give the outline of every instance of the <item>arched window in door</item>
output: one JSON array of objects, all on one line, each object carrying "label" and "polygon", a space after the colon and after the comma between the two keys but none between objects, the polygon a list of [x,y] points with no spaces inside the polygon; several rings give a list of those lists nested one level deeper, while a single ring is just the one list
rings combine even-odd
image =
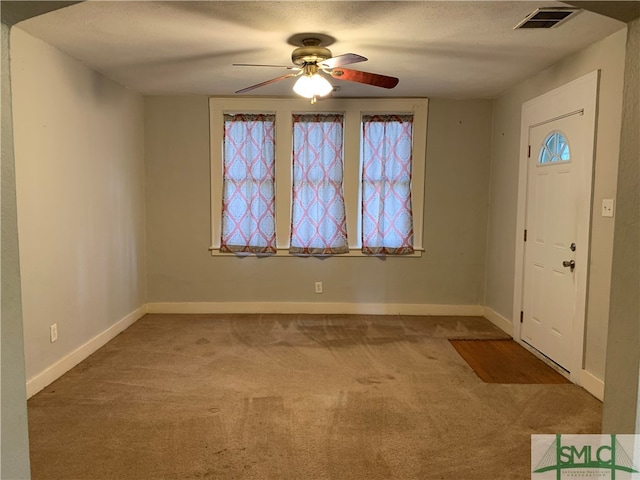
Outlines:
[{"label": "arched window in door", "polygon": [[558,131],[554,131],[547,136],[541,146],[538,159],[539,165],[550,164],[560,162],[568,162],[571,158],[569,145],[564,135]]}]

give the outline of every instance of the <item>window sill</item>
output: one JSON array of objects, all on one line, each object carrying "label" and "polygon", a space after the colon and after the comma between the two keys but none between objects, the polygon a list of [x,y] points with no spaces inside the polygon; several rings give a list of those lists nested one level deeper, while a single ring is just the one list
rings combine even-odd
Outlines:
[{"label": "window sill", "polygon": [[304,258],[319,258],[321,259],[335,257],[337,258],[344,257],[377,258],[381,259],[390,258],[417,258],[421,257],[424,250],[423,248],[416,248],[413,254],[395,255],[375,255],[363,254],[360,248],[352,248],[348,253],[338,254],[315,255],[307,254],[291,254],[288,249],[280,249],[274,254],[233,253],[220,252],[219,247],[209,247],[212,256],[235,257],[243,258],[248,257],[256,257],[260,258],[267,257]]}]

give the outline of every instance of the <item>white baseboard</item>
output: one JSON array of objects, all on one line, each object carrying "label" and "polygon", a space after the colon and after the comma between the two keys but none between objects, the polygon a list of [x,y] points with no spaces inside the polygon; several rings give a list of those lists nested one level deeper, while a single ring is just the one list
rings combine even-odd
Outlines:
[{"label": "white baseboard", "polygon": [[148,313],[193,314],[212,314],[219,313],[223,314],[242,313],[246,314],[269,313],[292,314],[336,314],[419,315],[454,316],[482,316],[484,311],[481,305],[444,305],[422,304],[328,303],[296,302],[176,302],[174,303],[151,303],[147,304]]},{"label": "white baseboard", "polygon": [[75,350],[27,381],[26,387],[28,399],[40,391],[67,372],[100,348],[138,320],[147,313],[147,306],[143,305],[120,320]]},{"label": "white baseboard", "polygon": [[[43,389],[133,324],[147,313],[197,314],[234,313],[254,314],[259,313],[269,313],[346,314],[397,315],[476,316],[483,316],[508,334],[513,335],[512,323],[507,319],[490,308],[479,305],[392,304],[317,303],[302,302],[176,302],[170,303],[150,303],[142,306],[129,314],[104,331],[29,380],[26,385],[28,399]],[[583,369],[580,373],[580,385],[592,395],[602,401],[604,397],[604,381]]]},{"label": "white baseboard", "polygon": [[580,375],[580,385],[591,394],[602,402],[604,399],[604,394],[605,382],[595,376],[589,372],[585,370],[581,370]]},{"label": "white baseboard", "polygon": [[492,323],[499,328],[512,337],[513,337],[513,323],[505,317],[486,306],[482,308],[484,317],[488,319]]}]

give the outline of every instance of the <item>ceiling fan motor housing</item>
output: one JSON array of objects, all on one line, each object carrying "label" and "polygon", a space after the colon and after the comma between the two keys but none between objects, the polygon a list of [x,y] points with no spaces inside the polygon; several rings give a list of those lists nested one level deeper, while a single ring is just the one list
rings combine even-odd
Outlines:
[{"label": "ceiling fan motor housing", "polygon": [[306,64],[311,64],[323,61],[332,57],[332,52],[328,49],[319,45],[320,41],[317,39],[307,39],[303,41],[303,46],[295,49],[292,53],[292,62],[298,66],[303,66]]}]

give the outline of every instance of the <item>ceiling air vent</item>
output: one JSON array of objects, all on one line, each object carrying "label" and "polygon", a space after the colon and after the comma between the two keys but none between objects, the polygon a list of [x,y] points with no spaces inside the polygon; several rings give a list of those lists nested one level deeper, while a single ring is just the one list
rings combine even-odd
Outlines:
[{"label": "ceiling air vent", "polygon": [[568,7],[551,7],[549,8],[539,8],[537,9],[526,17],[513,28],[515,29],[526,29],[553,28],[566,21],[577,14],[580,10],[580,9]]}]

